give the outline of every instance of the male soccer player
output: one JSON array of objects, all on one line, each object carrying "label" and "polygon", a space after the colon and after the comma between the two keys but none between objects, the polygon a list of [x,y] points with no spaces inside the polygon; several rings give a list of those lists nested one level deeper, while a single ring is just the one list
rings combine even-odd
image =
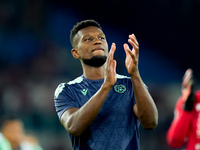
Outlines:
[{"label": "male soccer player", "polygon": [[139,135],[138,131],[139,121],[145,129],[153,129],[157,126],[158,118],[158,112],[155,104],[140,76],[138,68],[139,50],[139,45],[134,34],[129,35],[128,42],[132,45],[133,49],[131,51],[128,44],[124,44],[124,48],[126,55],[125,65],[130,76],[130,78],[116,73],[116,60],[114,60],[114,55],[116,48],[115,42],[108,53],[108,44],[106,40],[106,37],[99,23],[93,20],[84,20],[76,24],[71,31],[70,39],[72,46],[72,53],[73,57],[80,60],[83,70],[83,75],[67,83],[61,83],[55,91],[55,107],[62,124],[71,136],[72,144],[74,149],[91,150],[107,150],[112,149],[119,150],[139,150]]}]

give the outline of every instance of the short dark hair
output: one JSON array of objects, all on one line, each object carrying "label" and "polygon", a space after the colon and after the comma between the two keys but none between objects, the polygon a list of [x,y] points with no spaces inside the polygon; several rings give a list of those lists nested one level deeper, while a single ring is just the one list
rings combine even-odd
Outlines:
[{"label": "short dark hair", "polygon": [[75,26],[74,24],[72,31],[71,29],[70,40],[72,47],[74,47],[74,37],[78,32],[80,30],[87,27],[92,26],[98,27],[98,28],[102,30],[102,29],[99,23],[94,20],[90,19],[86,20],[84,20],[80,22],[78,22]]},{"label": "short dark hair", "polygon": [[11,121],[21,121],[20,117],[18,115],[14,114],[6,114],[2,116],[1,115],[0,124],[0,130],[1,130],[5,123]]}]

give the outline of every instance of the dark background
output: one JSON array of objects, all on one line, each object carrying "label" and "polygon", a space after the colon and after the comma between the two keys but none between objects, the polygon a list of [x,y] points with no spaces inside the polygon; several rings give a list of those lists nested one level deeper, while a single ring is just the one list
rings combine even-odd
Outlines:
[{"label": "dark background", "polygon": [[181,82],[183,74],[187,68],[192,68],[197,81],[200,75],[199,63],[200,17],[200,0],[139,0],[107,1],[109,0],[93,1],[87,0],[81,1],[75,0],[71,1],[49,0],[0,0],[0,115],[11,113],[19,114],[24,122],[27,133],[35,135],[38,139],[42,147],[46,150],[59,150],[70,149],[70,144],[67,133],[61,125],[55,111],[53,98],[54,92],[58,84],[62,82],[67,82],[82,74],[81,66],[78,60],[74,59],[71,54],[71,46],[69,40],[70,31],[74,24],[85,19],[94,19],[100,23],[106,35],[110,47],[111,43],[115,42],[117,46],[115,57],[117,61],[117,73],[128,75],[124,64],[125,54],[123,48],[123,43],[127,42],[129,34],[134,33],[136,36],[140,45],[140,56],[139,67],[141,75],[151,94],[154,99],[159,111],[159,124],[157,128],[151,131],[140,128],[141,134],[141,150],[169,150],[165,136],[173,117],[173,110],[177,99],[181,93]]}]

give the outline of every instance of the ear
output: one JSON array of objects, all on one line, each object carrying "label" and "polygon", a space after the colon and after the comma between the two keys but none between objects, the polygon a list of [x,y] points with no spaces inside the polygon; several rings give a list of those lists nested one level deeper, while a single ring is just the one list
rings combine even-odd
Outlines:
[{"label": "ear", "polygon": [[80,58],[79,53],[77,49],[72,49],[71,52],[73,56],[75,59],[79,59]]}]

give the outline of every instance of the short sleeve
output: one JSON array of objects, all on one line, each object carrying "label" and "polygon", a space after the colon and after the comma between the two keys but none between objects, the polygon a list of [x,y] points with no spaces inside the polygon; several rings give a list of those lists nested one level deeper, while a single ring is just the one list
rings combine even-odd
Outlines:
[{"label": "short sleeve", "polygon": [[76,101],[73,97],[72,93],[69,88],[67,84],[66,83],[62,83],[56,88],[54,96],[54,101],[57,114],[60,120],[61,115],[68,109],[73,107],[77,107],[78,109],[78,106]]}]

